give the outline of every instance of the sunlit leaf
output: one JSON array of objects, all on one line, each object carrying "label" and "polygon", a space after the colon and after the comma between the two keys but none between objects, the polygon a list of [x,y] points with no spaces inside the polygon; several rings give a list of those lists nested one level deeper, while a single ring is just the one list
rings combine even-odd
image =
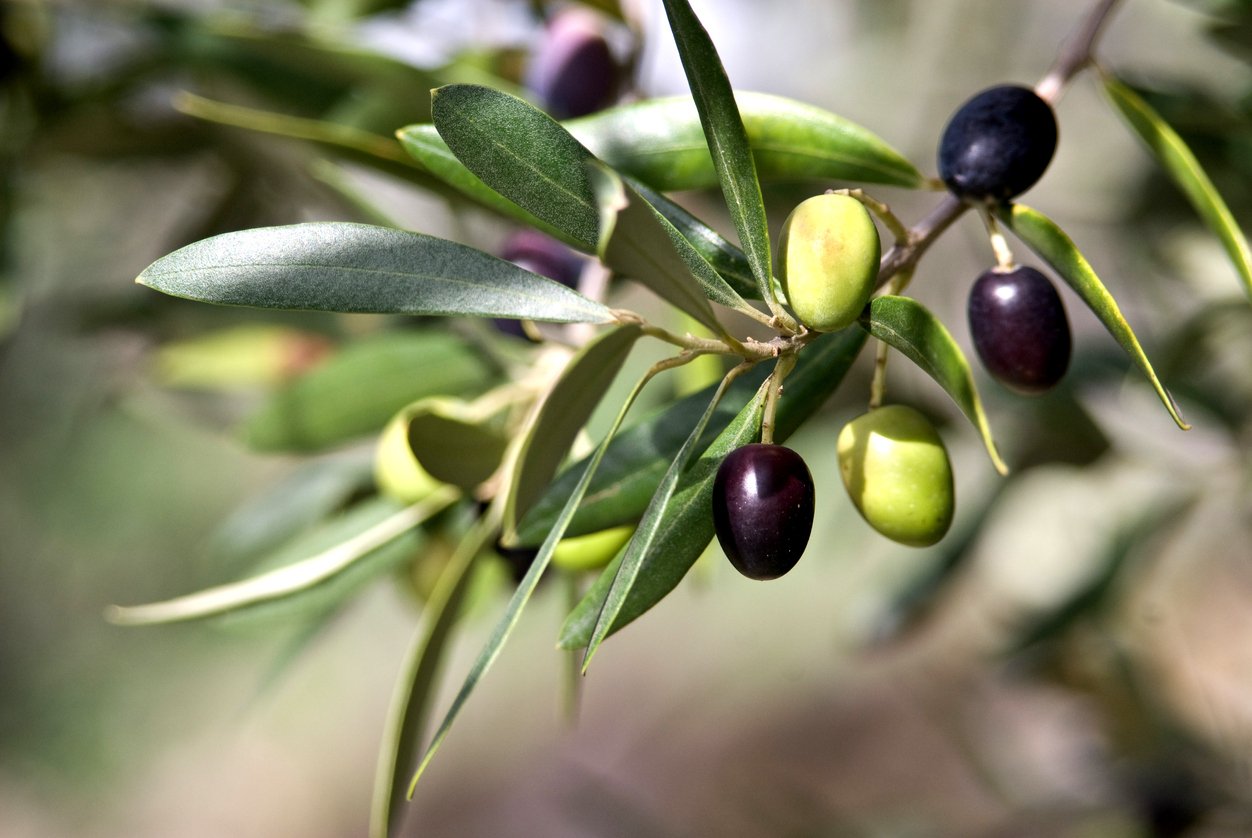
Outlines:
[{"label": "sunlit leaf", "polygon": [[728,209],[756,281],[760,296],[764,300],[774,300],[768,224],[764,204],[747,135],[737,108],[731,85],[711,39],[686,0],[663,0],[667,15]]},{"label": "sunlit leaf", "polygon": [[[761,182],[835,179],[921,188],[926,179],[910,162],[875,134],[847,119],[805,103],[773,95],[736,91],[735,97]],[[693,190],[717,186],[719,182],[695,105],[690,97],[670,97],[629,104],[565,123],[570,132],[596,155],[617,170],[661,191]]]},{"label": "sunlit leaf", "polygon": [[1206,224],[1221,241],[1242,281],[1246,293],[1252,298],[1252,251],[1244,234],[1221,195],[1183,139],[1135,91],[1112,76],[1104,75],[1104,89],[1117,110],[1146,145],[1173,181],[1186,196]]},{"label": "sunlit leaf", "polygon": [[1019,203],[999,210],[1000,216],[1018,237],[1050,265],[1074,290],[1149,380],[1160,399],[1178,426],[1185,430],[1190,427],[1181,417],[1173,399],[1161,383],[1137,338],[1122,314],[1116,302],[1072,240],[1052,220],[1035,210]]},{"label": "sunlit leaf", "polygon": [[377,433],[396,412],[409,403],[432,396],[454,396],[475,393],[488,385],[494,376],[490,367],[464,340],[443,328],[387,332],[353,342],[269,397],[268,401],[246,423],[242,432],[250,445],[261,450],[318,450],[361,436]]},{"label": "sunlit leaf", "polygon": [[556,282],[464,245],[426,235],[362,224],[323,222],[254,229],[219,235],[188,245],[158,260],[142,272],[136,281],[171,295],[210,303],[281,309],[379,313],[503,317],[559,322],[608,322],[614,319],[609,309]]},{"label": "sunlit leaf", "polygon": [[869,318],[861,320],[862,325],[875,337],[887,343],[910,359],[941,385],[979,432],[992,462],[1001,474],[1006,474],[1008,469],[997,451],[983,406],[975,385],[971,369],[959,345],[939,319],[921,304],[909,297],[887,295],[871,300]]},{"label": "sunlit leaf", "polygon": [[[686,471],[662,517],[662,523],[642,564],[636,582],[608,634],[616,632],[654,606],[676,587],[711,541],[714,531],[711,509],[713,482],[721,461],[731,451],[756,439],[759,430],[763,398],[760,392]],[[839,386],[864,345],[867,336],[861,329],[849,329],[823,336],[805,348],[794,371],[787,377],[785,397],[779,401],[774,441],[783,443]],[[559,647],[569,649],[587,647],[621,559],[611,563],[569,616],[561,629]]]}]

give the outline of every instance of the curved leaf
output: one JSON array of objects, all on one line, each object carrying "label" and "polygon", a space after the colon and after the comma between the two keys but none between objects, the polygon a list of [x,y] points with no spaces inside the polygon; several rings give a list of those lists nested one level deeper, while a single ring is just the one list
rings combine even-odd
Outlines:
[{"label": "curved leaf", "polygon": [[[660,518],[661,523],[649,551],[642,561],[637,579],[608,633],[613,634],[654,606],[676,587],[713,538],[714,528],[710,509],[714,477],[723,458],[731,451],[754,440],[759,431],[763,398],[763,387],[684,474]],[[836,391],[865,343],[865,331],[848,329],[820,337],[801,352],[796,368],[786,379],[786,396],[779,401],[774,440],[783,442]],[[559,646],[568,650],[587,646],[620,563],[620,557],[610,564],[565,621],[560,633]]]},{"label": "curved leaf", "polygon": [[642,334],[640,326],[626,325],[605,333],[586,345],[569,363],[527,427],[509,484],[503,522],[505,541],[514,541],[517,523],[539,497],[565,459],[576,437],[613,381],[634,344]]},{"label": "curved leaf", "polygon": [[422,400],[408,409],[408,440],[410,448],[422,467],[436,480],[470,490],[487,480],[500,466],[509,442],[500,429],[472,414],[462,402],[437,397]]},{"label": "curved leaf", "polygon": [[1244,234],[1219,192],[1183,139],[1131,88],[1109,75],[1103,75],[1104,90],[1119,113],[1147,146],[1165,171],[1184,194],[1206,224],[1221,241],[1242,281],[1246,293],[1252,298],[1252,251]]},{"label": "curved leaf", "polygon": [[[909,161],[879,137],[858,124],[827,111],[789,98],[759,93],[736,91],[735,97],[761,182],[833,179],[922,188],[926,179]],[[622,173],[635,178],[658,190],[671,191],[710,188],[719,182],[694,102],[690,97],[669,97],[630,104],[565,123],[570,132],[598,157]]]},{"label": "curved leaf", "polygon": [[308,223],[228,233],[193,243],[152,263],[136,281],[173,296],[220,304],[282,309],[377,313],[503,317],[558,322],[612,322],[612,311],[565,286],[468,246],[416,233],[354,223]]},{"label": "curved leaf", "polygon": [[909,297],[887,295],[871,300],[868,319],[863,317],[860,322],[873,336],[887,343],[910,359],[941,385],[979,432],[992,462],[1001,474],[1007,474],[1008,469],[997,451],[981,401],[976,389],[970,367],[959,345],[946,328],[931,312],[915,300]]},{"label": "curved leaf", "polygon": [[598,241],[598,209],[585,164],[594,157],[555,120],[523,100],[490,88],[474,85],[448,85],[432,92],[432,115],[437,130],[457,159],[491,188],[560,231],[586,251],[594,252]]},{"label": "curved leaf", "polygon": [[478,392],[493,379],[489,365],[459,337],[444,329],[422,329],[387,332],[354,341],[285,387],[275,391],[243,427],[243,435],[250,446],[262,450],[319,450],[357,437],[377,433],[394,414],[409,403],[431,396],[454,396]]},{"label": "curved leaf", "polygon": [[731,85],[711,39],[686,0],[664,0],[664,6],[724,197],[742,247],[753,272],[761,299],[774,303],[768,223],[760,187],[746,131],[738,111]]},{"label": "curved leaf", "polygon": [[1137,338],[1122,314],[1116,302],[1072,240],[1052,220],[1035,210],[1020,204],[998,209],[998,214],[1020,239],[1050,265],[1074,290],[1146,376],[1178,427],[1186,431],[1190,427],[1181,417],[1173,399],[1161,383]]}]

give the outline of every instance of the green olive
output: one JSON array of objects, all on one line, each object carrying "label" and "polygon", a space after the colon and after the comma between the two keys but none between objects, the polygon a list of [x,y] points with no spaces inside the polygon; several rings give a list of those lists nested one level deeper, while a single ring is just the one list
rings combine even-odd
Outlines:
[{"label": "green olive", "polygon": [[592,570],[601,568],[608,564],[629,540],[635,530],[634,525],[624,525],[580,536],[564,538],[557,545],[552,555],[552,563],[560,568],[571,571]]},{"label": "green olive", "polygon": [[796,206],[783,225],[778,246],[779,278],[792,310],[804,325],[820,332],[836,331],[853,323],[862,311],[876,285],[880,255],[880,242],[877,229],[868,211],[859,201],[846,195],[824,194],[809,198]]},{"label": "green olive", "polygon": [[415,503],[425,498],[441,484],[425,470],[413,454],[408,439],[409,414],[404,410],[389,421],[380,437],[375,451],[374,470],[375,482],[381,494],[405,503]]},{"label": "green olive", "polygon": [[937,543],[951,525],[954,507],[954,484],[948,454],[936,429],[924,415],[909,406],[892,405],[872,410],[848,423],[839,434],[837,445],[838,460],[844,484],[853,502],[864,519],[881,534],[903,544],[920,547]]}]

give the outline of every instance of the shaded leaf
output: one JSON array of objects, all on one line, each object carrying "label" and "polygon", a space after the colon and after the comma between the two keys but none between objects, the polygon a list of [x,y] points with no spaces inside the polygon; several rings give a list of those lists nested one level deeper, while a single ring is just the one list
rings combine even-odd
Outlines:
[{"label": "shaded leaf", "polygon": [[[925,178],[910,162],[876,135],[856,123],[827,111],[792,99],[766,94],[736,91],[735,98],[761,182],[834,179],[918,188],[925,186]],[[615,169],[663,192],[715,187],[719,182],[695,104],[690,97],[670,97],[633,103],[565,123],[568,130],[592,152]]]},{"label": "shaded leaf", "polygon": [[598,242],[598,210],[585,165],[593,156],[554,119],[521,99],[487,87],[472,85],[449,85],[432,92],[432,114],[437,131],[457,158],[488,186],[558,230],[587,252],[593,252]]},{"label": "shaded leaf", "polygon": [[1252,251],[1244,234],[1218,190],[1182,137],[1159,116],[1145,100],[1129,87],[1111,76],[1105,75],[1103,79],[1104,90],[1119,113],[1147,146],[1165,171],[1184,194],[1206,224],[1221,241],[1244,285],[1245,293],[1252,298]]},{"label": "shaded leaf", "polygon": [[559,322],[608,322],[614,319],[609,309],[556,282],[464,245],[425,235],[369,225],[336,222],[300,224],[227,233],[188,245],[156,261],[136,281],[168,294],[209,303],[283,309],[378,313],[504,317]]},{"label": "shaded leaf", "polygon": [[1116,302],[1072,240],[1050,219],[1037,211],[1021,204],[999,209],[998,214],[1020,239],[1046,261],[1079,296],[1146,376],[1177,425],[1186,431],[1190,427],[1181,417],[1172,398],[1162,385],[1136,336],[1122,314]]},{"label": "shaded leaf", "polygon": [[[676,587],[713,538],[714,530],[711,510],[713,483],[719,464],[729,452],[754,440],[759,432],[762,390],[685,472],[665,510],[659,530],[640,568],[638,578],[608,634],[614,633],[650,609]],[[866,342],[865,332],[855,328],[820,337],[801,351],[796,368],[786,379],[785,395],[779,402],[775,428],[775,442],[783,442],[835,392]],[[560,632],[559,646],[568,650],[587,646],[620,562],[617,558],[604,571],[567,619]]]},{"label": "shaded leaf", "polygon": [[422,467],[436,480],[470,490],[487,480],[499,468],[509,442],[501,429],[473,414],[465,403],[445,398],[423,399],[408,409],[408,440],[410,448]]},{"label": "shaded leaf", "polygon": [[566,458],[577,435],[600,402],[642,332],[638,326],[626,325],[605,333],[586,345],[569,363],[549,393],[525,432],[507,493],[507,502],[504,513],[504,537],[513,542],[517,523],[539,497]]},{"label": "shaded leaf", "polygon": [[479,391],[492,381],[491,368],[460,338],[440,328],[389,332],[355,341],[275,394],[244,424],[243,435],[250,445],[261,450],[316,450],[379,431],[396,412],[413,401],[436,395],[463,395]]},{"label": "shaded leaf", "polygon": [[971,369],[959,345],[939,319],[921,304],[909,297],[886,295],[870,301],[868,318],[862,317],[861,323],[873,336],[887,343],[910,359],[935,380],[950,396],[979,432],[992,462],[1002,475],[1008,471],[996,448],[981,400],[976,389]]},{"label": "shaded leaf", "polygon": [[667,15],[725,200],[744,252],[752,269],[761,299],[774,300],[768,224],[764,204],[747,135],[737,108],[729,80],[711,39],[686,0],[663,0]]}]

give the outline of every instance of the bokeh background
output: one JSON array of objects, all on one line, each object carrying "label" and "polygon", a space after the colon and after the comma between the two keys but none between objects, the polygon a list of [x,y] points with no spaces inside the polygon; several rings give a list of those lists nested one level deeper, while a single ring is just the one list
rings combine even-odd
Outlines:
[{"label": "bokeh background", "polygon": [[[1102,99],[1093,78],[1081,77],[1059,105],[1062,144],[1049,174],[1026,198],[1068,229],[1115,294],[1194,428],[1180,433],[1093,318],[1065,291],[1077,342],[1073,370],[1058,392],[1024,401],[982,380],[993,425],[1015,473],[1001,480],[946,396],[903,363],[895,363],[890,392],[939,420],[958,474],[958,523],[944,543],[924,551],[892,546],[864,526],[840,491],[832,444],[841,424],[864,409],[865,369],[794,440],[816,476],[821,510],[807,557],[788,577],[765,585],[738,577],[714,548],[672,597],[606,645],[585,683],[576,724],[564,706],[566,664],[552,645],[567,603],[558,585],[542,588],[504,654],[468,705],[409,809],[407,833],[456,836],[1063,836],[1248,835],[1252,823],[1252,310],[1220,248]],[[257,498],[297,495],[310,458],[253,451],[239,430],[271,393],[352,343],[395,326],[385,318],[261,315],[167,299],[131,281],[157,256],[214,232],[302,220],[378,218],[492,249],[509,228],[388,172],[295,141],[194,119],[171,106],[181,92],[387,134],[428,114],[427,89],[449,78],[496,79],[519,90],[541,30],[534,3],[475,0],[245,2],[5,2],[0,3],[0,831],[7,838],[55,836],[363,836],[384,714],[422,609],[401,586],[379,579],[314,628],[280,619],[139,629],[107,624],[105,607],[167,598],[247,574],[249,557],[229,549]],[[1003,81],[1034,83],[1090,3],[1014,0],[697,0],[735,86],[802,98],[865,124],[930,172],[945,117],[976,89]],[[1102,64],[1137,85],[1194,146],[1245,229],[1252,229],[1252,3],[1124,0],[1098,51]],[[966,217],[926,256],[912,289],[968,347],[964,289],[991,261],[980,224]],[[616,50],[635,61],[627,96],[682,93],[685,83],[657,2],[628,5],[632,28],[608,22]],[[506,600],[503,587],[481,597],[453,644],[439,706],[444,706]],[[189,341],[242,325],[256,327],[238,368],[205,371],[177,361]],[[800,198],[837,183],[774,186],[766,196],[775,225]],[[936,196],[875,187],[907,223],[921,218]],[[723,231],[731,229],[712,194],[680,197]],[[369,440],[328,455],[357,463]]]}]

